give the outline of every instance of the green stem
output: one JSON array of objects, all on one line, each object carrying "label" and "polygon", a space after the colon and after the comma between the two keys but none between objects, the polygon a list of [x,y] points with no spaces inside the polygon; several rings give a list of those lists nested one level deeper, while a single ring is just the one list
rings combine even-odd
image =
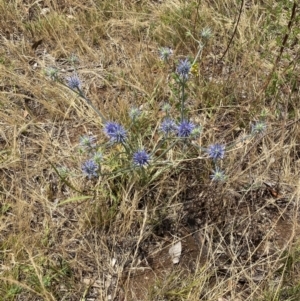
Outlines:
[{"label": "green stem", "polygon": [[88,104],[98,115],[100,117],[103,124],[107,121],[106,119],[103,115],[92,103],[84,94],[78,87],[78,89],[79,93],[78,93],[80,97],[82,97]]},{"label": "green stem", "polygon": [[101,119],[101,120],[103,124],[107,121],[105,117],[103,115],[92,103],[84,94],[82,90],[79,88],[77,88],[77,91],[72,89],[67,85],[61,81],[59,81],[61,84],[74,92],[86,101],[90,107],[94,110]]},{"label": "green stem", "polygon": [[201,42],[197,41],[199,44],[199,49],[195,58],[192,64],[193,66],[195,64],[199,57],[202,52],[204,46]]},{"label": "green stem", "polygon": [[133,149],[131,147],[126,145],[127,144],[123,143],[122,144],[125,150],[127,155],[129,156],[131,152],[129,152]]},{"label": "green stem", "polygon": [[184,81],[182,82],[181,83],[182,87],[182,91],[181,104],[181,122],[183,122],[184,118],[184,100],[185,94],[184,96],[185,88],[185,81]]},{"label": "green stem", "polygon": [[177,142],[177,140],[174,140],[176,141],[172,144],[171,145],[170,147],[166,149],[163,153],[154,160],[154,163],[158,160],[172,148],[173,148],[173,145],[174,147]]},{"label": "green stem", "polygon": [[83,192],[75,188],[70,182],[65,179],[67,178],[62,177],[59,172],[57,168],[46,158],[46,159],[51,166],[55,171],[56,173],[63,183],[73,190],[79,193],[83,193]]}]

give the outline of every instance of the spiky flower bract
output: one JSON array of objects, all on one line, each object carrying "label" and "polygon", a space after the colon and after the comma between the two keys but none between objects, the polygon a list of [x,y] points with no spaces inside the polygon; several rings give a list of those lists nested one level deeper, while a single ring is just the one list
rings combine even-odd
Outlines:
[{"label": "spiky flower bract", "polygon": [[192,130],[191,135],[194,139],[195,138],[199,137],[202,131],[202,127],[200,126],[194,126],[196,127]]},{"label": "spiky flower bract", "polygon": [[80,146],[84,148],[91,149],[95,147],[97,145],[95,144],[96,138],[93,136],[91,136],[85,135],[80,137]]},{"label": "spiky flower bract", "polygon": [[159,129],[161,129],[159,130],[165,134],[163,135],[168,135],[174,133],[176,131],[177,127],[175,122],[173,122],[175,121],[169,118],[165,118],[167,119],[164,119]]},{"label": "spiky flower bract", "polygon": [[181,121],[177,127],[177,132],[178,136],[184,138],[189,137],[192,133],[192,132],[195,128],[195,124],[187,120],[183,120],[182,123]]},{"label": "spiky flower bract", "polygon": [[82,164],[82,171],[90,180],[92,177],[96,177],[98,176],[97,171],[99,168],[98,164],[95,161],[91,159],[89,160],[88,160]]},{"label": "spiky flower bract", "polygon": [[220,144],[214,144],[209,146],[207,152],[210,158],[212,158],[214,160],[223,159],[225,154],[225,146]]},{"label": "spiky flower bract", "polygon": [[252,124],[252,134],[261,134],[265,131],[267,127],[265,122],[261,121],[257,122],[256,124]]},{"label": "spiky flower bract", "polygon": [[68,60],[69,60],[70,63],[74,64],[79,63],[79,59],[75,54],[71,54]]},{"label": "spiky flower bract", "polygon": [[167,103],[164,103],[162,107],[162,111],[168,114],[169,113],[171,109],[171,105]]},{"label": "spiky flower bract", "polygon": [[173,53],[173,50],[171,48],[167,47],[161,47],[159,50],[159,55],[161,60],[166,61],[164,62],[168,61],[168,60]]},{"label": "spiky flower bract", "polygon": [[127,135],[126,131],[123,126],[115,122],[109,122],[106,122],[104,126],[104,133],[109,137],[111,142],[116,143],[124,143],[126,139]]},{"label": "spiky flower bract", "polygon": [[184,60],[180,60],[180,61],[177,67],[177,70],[176,70],[180,78],[185,81],[188,79],[189,73],[191,68],[191,64],[187,58]]},{"label": "spiky flower bract", "polygon": [[225,171],[220,170],[219,167],[216,167],[211,176],[210,176],[212,180],[217,182],[221,182],[225,181],[226,177],[225,173],[223,172]]},{"label": "spiky flower bract", "polygon": [[132,120],[134,120],[138,118],[141,114],[142,113],[140,109],[136,108],[131,108],[129,112],[129,115]]},{"label": "spiky flower bract", "polygon": [[149,164],[150,156],[145,150],[139,150],[133,154],[133,161],[134,165],[141,167],[142,167]]},{"label": "spiky flower bract", "polygon": [[77,74],[75,74],[67,78],[67,84],[69,88],[73,90],[78,89],[82,88],[81,87],[81,82]]},{"label": "spiky flower bract", "polygon": [[100,164],[103,158],[103,156],[102,152],[98,151],[95,153],[94,152],[93,159],[97,164]]},{"label": "spiky flower bract", "polygon": [[207,28],[203,28],[200,33],[201,38],[205,40],[209,40],[211,38],[212,34],[212,30],[210,28],[206,27]]},{"label": "spiky flower bract", "polygon": [[51,80],[53,80],[57,79],[58,69],[51,67],[47,68],[46,67],[45,71],[44,71],[47,76],[49,76]]}]

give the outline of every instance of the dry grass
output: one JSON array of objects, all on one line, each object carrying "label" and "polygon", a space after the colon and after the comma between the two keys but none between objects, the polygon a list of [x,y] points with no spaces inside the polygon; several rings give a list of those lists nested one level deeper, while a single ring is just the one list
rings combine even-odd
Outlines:
[{"label": "dry grass", "polygon": [[[226,55],[222,58],[233,32],[241,2],[233,0],[191,1],[170,0],[160,1],[99,0],[85,1],[56,0],[40,2],[0,1],[0,79],[0,219],[0,300],[187,300],[232,301],[247,300],[264,301],[299,300],[299,199],[300,191],[299,162],[300,120],[299,93],[299,6],[289,32],[288,24],[293,10],[292,1],[245,1],[237,29]],[[164,158],[164,163],[149,165],[143,178],[136,172],[119,173],[91,180],[85,179],[80,170],[84,157],[78,150],[79,137],[85,134],[96,135],[98,142],[105,142],[101,120],[86,102],[60,83],[50,80],[44,73],[46,67],[58,68],[60,80],[70,76],[75,69],[69,57],[74,53],[79,61],[75,66],[83,84],[83,89],[94,105],[108,118],[129,126],[128,110],[133,106],[142,108],[143,112],[139,126],[133,129],[137,144],[153,149],[159,144],[159,138],[156,130],[163,118],[161,107],[166,101],[171,103],[172,111],[176,112],[176,94],[171,87],[172,77],[178,58],[195,57],[199,46],[186,32],[196,37],[203,27],[210,27],[214,34],[203,50],[198,72],[189,82],[187,103],[191,118],[203,126],[203,133],[197,142],[203,147],[215,142],[230,144],[249,133],[252,122],[263,117],[268,127],[263,135],[244,140],[228,150],[222,164],[227,176],[226,183],[216,184],[210,178],[212,164],[197,151],[175,147]],[[173,242],[182,240],[182,256],[178,265],[172,265],[168,251]],[[106,153],[103,171],[108,174],[118,168],[114,155],[118,150],[114,148],[111,153]],[[168,65],[159,60],[157,51],[160,46],[170,46],[175,52]],[[57,175],[58,167],[67,167],[70,173],[66,180]],[[278,56],[283,42],[283,54]],[[284,42],[286,32],[289,38]]]}]

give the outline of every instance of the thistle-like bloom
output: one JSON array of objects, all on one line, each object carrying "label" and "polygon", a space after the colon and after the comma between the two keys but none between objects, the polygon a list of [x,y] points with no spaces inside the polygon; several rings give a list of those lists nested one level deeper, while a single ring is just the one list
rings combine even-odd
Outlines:
[{"label": "thistle-like bloom", "polygon": [[90,180],[92,177],[96,177],[98,176],[97,171],[99,168],[99,167],[94,160],[90,159],[91,160],[88,160],[82,164],[82,171]]},{"label": "thistle-like bloom", "polygon": [[80,145],[81,147],[91,149],[95,147],[97,145],[95,144],[96,138],[93,136],[83,135],[85,136],[80,137]]},{"label": "thistle-like bloom", "polygon": [[211,39],[210,38],[212,35],[212,30],[210,28],[206,27],[207,28],[203,28],[200,33],[201,38],[205,40]]},{"label": "thistle-like bloom", "polygon": [[78,89],[82,88],[81,87],[81,82],[77,74],[75,74],[67,78],[67,84],[69,88],[73,90]]},{"label": "thistle-like bloom", "polygon": [[173,53],[173,50],[171,48],[167,47],[161,47],[159,50],[159,55],[161,60],[167,62],[165,61],[169,61],[168,60]]},{"label": "thistle-like bloom", "polygon": [[163,103],[162,110],[164,112],[169,113],[171,109],[171,108],[170,104],[166,103],[164,105]]},{"label": "thistle-like bloom", "polygon": [[140,109],[136,108],[131,108],[129,112],[129,115],[132,120],[134,120],[138,118],[141,114],[142,113]]},{"label": "thistle-like bloom", "polygon": [[182,80],[186,81],[188,78],[191,67],[191,64],[187,58],[185,60],[181,60],[178,65],[177,68],[177,72]]},{"label": "thistle-like bloom", "polygon": [[191,136],[195,138],[199,137],[202,131],[202,127],[200,126],[194,126],[196,127],[192,130],[191,135]]},{"label": "thistle-like bloom", "polygon": [[255,124],[252,124],[252,134],[260,134],[264,132],[266,130],[267,126],[265,123],[266,122],[260,121]]},{"label": "thistle-like bloom", "polygon": [[93,156],[93,160],[98,164],[100,164],[103,158],[103,154],[99,151],[97,151]]},{"label": "thistle-like bloom", "polygon": [[185,138],[190,136],[195,128],[195,125],[191,122],[187,120],[183,120],[177,127],[177,133],[179,137]]},{"label": "thistle-like bloom", "polygon": [[136,165],[140,167],[144,166],[148,164],[149,164],[150,156],[145,150],[139,150],[133,154],[133,161],[134,165]]},{"label": "thistle-like bloom", "polygon": [[46,75],[50,77],[51,80],[53,80],[57,79],[58,70],[56,68],[50,67],[48,68],[46,68],[44,72],[45,72]]},{"label": "thistle-like bloom", "polygon": [[124,143],[126,139],[127,133],[126,135],[126,130],[119,124],[115,122],[106,122],[105,126],[104,127],[104,133],[110,138],[111,142],[116,143]]},{"label": "thistle-like bloom", "polygon": [[159,129],[160,129],[160,131],[164,133],[166,135],[168,135],[174,133],[177,129],[177,127],[175,123],[172,119],[168,118],[164,119]]},{"label": "thistle-like bloom", "polygon": [[209,146],[207,152],[210,158],[212,158],[214,160],[223,159],[225,152],[225,146],[223,145],[218,144],[214,144]]},{"label": "thistle-like bloom", "polygon": [[69,62],[73,64],[78,63],[79,63],[79,59],[75,54],[71,54],[68,60],[69,60]]},{"label": "thistle-like bloom", "polygon": [[225,173],[223,172],[225,171],[220,170],[219,167],[216,167],[215,170],[214,170],[212,175],[210,176],[212,180],[217,182],[221,182],[225,181],[226,177]]}]

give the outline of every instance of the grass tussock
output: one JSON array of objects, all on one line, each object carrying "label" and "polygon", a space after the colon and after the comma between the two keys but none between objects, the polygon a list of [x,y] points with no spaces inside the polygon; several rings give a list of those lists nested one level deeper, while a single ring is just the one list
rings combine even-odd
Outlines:
[{"label": "grass tussock", "polygon": [[[299,6],[297,1],[237,1],[233,0],[191,1],[170,0],[160,1],[79,1],[57,0],[41,2],[0,1],[0,78],[0,300],[123,300],[296,301],[300,299],[299,276],[299,198],[300,192],[299,169],[300,110],[299,105]],[[177,264],[169,248],[180,245]],[[167,57],[162,60],[162,49]]]}]

